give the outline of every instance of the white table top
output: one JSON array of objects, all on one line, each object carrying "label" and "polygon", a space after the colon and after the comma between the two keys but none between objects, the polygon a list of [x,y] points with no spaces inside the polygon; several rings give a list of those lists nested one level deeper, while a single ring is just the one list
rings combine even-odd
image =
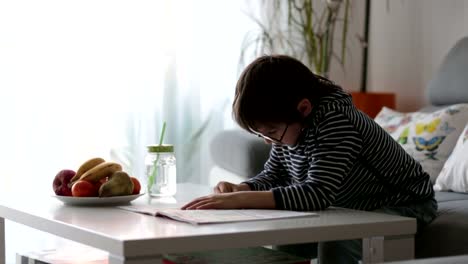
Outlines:
[{"label": "white table top", "polygon": [[[112,254],[130,256],[138,256],[206,250],[212,249],[285,244],[382,236],[393,236],[413,234],[416,232],[416,220],[409,218],[368,212],[334,208],[319,212],[319,217],[314,217],[234,223],[201,225],[198,226],[163,218],[134,213],[111,207],[87,207],[65,206],[50,194],[34,198],[22,199],[12,196],[3,196],[0,200],[0,216],[19,223],[107,251]],[[175,198],[161,199],[152,199],[145,195],[134,201],[135,204],[153,204],[159,207],[179,207],[194,198],[211,192],[210,188],[192,184],[183,184],[178,186],[178,194]]]}]

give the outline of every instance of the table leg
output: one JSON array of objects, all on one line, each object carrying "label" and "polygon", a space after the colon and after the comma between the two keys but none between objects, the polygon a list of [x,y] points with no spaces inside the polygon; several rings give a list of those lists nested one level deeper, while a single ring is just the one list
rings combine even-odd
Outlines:
[{"label": "table leg", "polygon": [[5,264],[6,260],[5,247],[5,219],[0,217],[0,264]]},{"label": "table leg", "polygon": [[414,243],[414,236],[410,235],[408,236],[402,236],[380,237],[376,237],[364,238],[362,243],[363,247],[363,258],[362,256],[363,263],[380,263],[386,261],[394,261],[403,260],[414,259],[414,252],[415,248]]},{"label": "table leg", "polygon": [[384,247],[383,243],[384,239],[383,237],[372,237],[368,238],[364,238],[362,242],[362,262],[367,264],[368,263],[376,263],[383,262]]},{"label": "table leg", "polygon": [[128,258],[121,257],[123,256],[118,256],[109,254],[108,260],[109,260],[108,264],[161,264],[163,263],[162,258],[163,257],[159,255],[148,257]]}]

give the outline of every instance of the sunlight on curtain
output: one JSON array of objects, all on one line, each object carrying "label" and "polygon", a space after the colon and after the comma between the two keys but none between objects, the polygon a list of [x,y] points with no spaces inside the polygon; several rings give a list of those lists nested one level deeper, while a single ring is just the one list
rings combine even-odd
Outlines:
[{"label": "sunlight on curtain", "polygon": [[61,168],[75,169],[88,158],[96,156],[122,161],[131,173],[141,178],[146,145],[158,142],[162,122],[167,120],[168,128],[165,142],[175,144],[178,161],[179,181],[207,182],[208,169],[211,165],[208,150],[208,143],[212,136],[221,129],[233,126],[230,116],[230,105],[238,72],[239,53],[244,34],[254,26],[245,13],[247,2],[205,0],[197,1],[110,1],[19,0],[0,2],[0,115],[1,119],[0,150],[2,186],[7,188],[16,184],[36,185],[51,189],[52,178]]}]

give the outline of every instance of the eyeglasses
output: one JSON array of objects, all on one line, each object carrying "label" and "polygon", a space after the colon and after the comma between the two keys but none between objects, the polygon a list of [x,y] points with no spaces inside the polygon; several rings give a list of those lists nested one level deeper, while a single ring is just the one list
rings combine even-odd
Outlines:
[{"label": "eyeglasses", "polygon": [[278,139],[268,136],[267,136],[255,131],[253,131],[257,136],[265,139],[272,142],[282,144],[282,141],[288,129],[289,125],[290,124],[286,124],[286,126],[280,138]]}]

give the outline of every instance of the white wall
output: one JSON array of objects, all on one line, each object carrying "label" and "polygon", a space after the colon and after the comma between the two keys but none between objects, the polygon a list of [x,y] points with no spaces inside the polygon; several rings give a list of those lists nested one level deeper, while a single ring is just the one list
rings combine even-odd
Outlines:
[{"label": "white wall", "polygon": [[[345,66],[343,67],[335,61],[332,61],[330,68],[330,78],[335,82],[342,86],[345,89],[351,91],[358,91],[361,86],[361,72],[362,66],[363,46],[359,38],[363,36],[364,28],[365,6],[365,0],[351,0],[349,18],[347,44],[347,51],[346,55]],[[342,28],[340,23],[337,23],[336,32],[339,32],[335,41],[336,46],[335,49],[338,53],[341,51],[340,40],[338,37],[341,33]]]},{"label": "white wall", "polygon": [[372,0],[368,76],[368,91],[386,91],[395,92],[397,96],[397,109],[403,111],[413,111],[427,103],[425,88],[433,75],[437,70],[443,58],[456,41],[463,37],[468,35],[468,0],[401,0],[397,1],[383,0]]}]

